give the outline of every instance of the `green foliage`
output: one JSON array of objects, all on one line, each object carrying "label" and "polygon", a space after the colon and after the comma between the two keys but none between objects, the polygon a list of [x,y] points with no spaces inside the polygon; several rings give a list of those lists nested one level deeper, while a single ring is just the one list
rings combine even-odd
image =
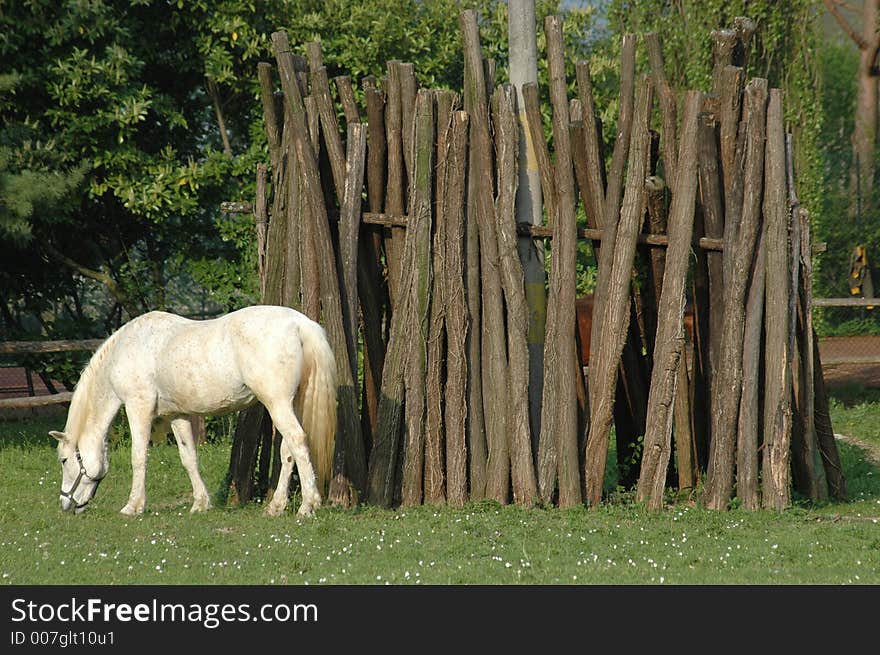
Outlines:
[{"label": "green foliage", "polygon": [[[857,245],[865,246],[875,286],[879,280],[875,262],[880,258],[880,217],[876,212],[878,192],[875,186],[873,198],[866,193],[862,195],[861,214],[851,212],[853,188],[850,173],[853,157],[850,137],[853,131],[855,112],[858,51],[850,41],[841,37],[822,44],[819,54],[822,70],[822,110],[825,120],[817,138],[823,157],[822,165],[823,193],[820,199],[821,211],[816,222],[816,239],[827,243],[827,250],[818,257],[818,265],[814,275],[814,288],[816,295],[832,297],[850,296],[850,258]],[[858,311],[861,318],[851,309],[826,309],[822,314],[822,326],[826,334],[880,333],[880,316],[875,312]]]}]

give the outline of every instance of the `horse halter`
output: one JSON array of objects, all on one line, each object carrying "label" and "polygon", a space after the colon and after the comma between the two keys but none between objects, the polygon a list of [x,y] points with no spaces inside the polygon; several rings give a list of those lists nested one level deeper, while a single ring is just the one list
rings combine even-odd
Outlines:
[{"label": "horse halter", "polygon": [[75,503],[75,509],[81,509],[87,505],[90,501],[97,489],[104,476],[96,477],[90,476],[87,472],[83,463],[80,451],[77,446],[75,453],[80,470],[71,488],[66,493],[62,488],[60,495],[63,498],[67,498],[74,502],[73,494],[84,477],[95,483],[95,488],[90,498],[81,504]]}]

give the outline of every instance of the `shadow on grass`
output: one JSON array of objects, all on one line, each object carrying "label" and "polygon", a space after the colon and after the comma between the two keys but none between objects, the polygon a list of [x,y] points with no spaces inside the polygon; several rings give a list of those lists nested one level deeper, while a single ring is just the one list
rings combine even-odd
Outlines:
[{"label": "shadow on grass", "polygon": [[880,403],[880,388],[868,387],[860,383],[852,382],[844,382],[828,388],[827,393],[831,402],[835,401],[847,408],[868,403]]},{"label": "shadow on grass", "polygon": [[15,448],[31,449],[36,448],[54,448],[57,442],[54,438],[49,435],[49,430],[64,430],[65,416],[60,416],[39,416],[26,419],[20,419],[0,420],[0,450]]}]

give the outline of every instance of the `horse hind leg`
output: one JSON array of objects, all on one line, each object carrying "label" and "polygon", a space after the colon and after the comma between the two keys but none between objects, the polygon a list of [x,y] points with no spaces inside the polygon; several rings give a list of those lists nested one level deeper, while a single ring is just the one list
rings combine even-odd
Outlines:
[{"label": "horse hind leg", "polygon": [[193,504],[190,511],[197,512],[209,509],[211,505],[210,495],[199,473],[197,452],[190,418],[176,418],[170,424],[177,443],[181,462],[189,476],[193,490]]},{"label": "horse hind leg", "polygon": [[277,487],[265,512],[271,516],[280,515],[286,507],[288,500],[289,482],[295,460],[301,484],[303,501],[297,513],[302,516],[311,516],[316,508],[321,505],[321,497],[316,485],[315,475],[310,459],[305,432],[290,406],[286,402],[282,405],[267,406],[274,424],[282,435],[281,449],[280,449],[282,464]]}]

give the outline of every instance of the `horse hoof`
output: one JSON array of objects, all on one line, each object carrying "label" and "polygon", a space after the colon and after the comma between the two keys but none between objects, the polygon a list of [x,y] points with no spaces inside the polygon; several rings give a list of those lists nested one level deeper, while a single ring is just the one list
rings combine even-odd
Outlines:
[{"label": "horse hoof", "polygon": [[272,505],[270,504],[264,512],[266,516],[271,517],[277,517],[281,515],[284,511],[285,507]]},{"label": "horse hoof", "polygon": [[208,497],[200,498],[195,500],[191,508],[190,512],[193,513],[206,511],[211,508],[211,503]]},{"label": "horse hoof", "polygon": [[143,513],[144,509],[143,506],[135,507],[130,505],[126,505],[120,512],[122,514],[128,516],[135,516]]},{"label": "horse hoof", "polygon": [[299,516],[306,517],[313,517],[315,512],[314,507],[310,505],[304,503],[300,507],[297,513]]}]

